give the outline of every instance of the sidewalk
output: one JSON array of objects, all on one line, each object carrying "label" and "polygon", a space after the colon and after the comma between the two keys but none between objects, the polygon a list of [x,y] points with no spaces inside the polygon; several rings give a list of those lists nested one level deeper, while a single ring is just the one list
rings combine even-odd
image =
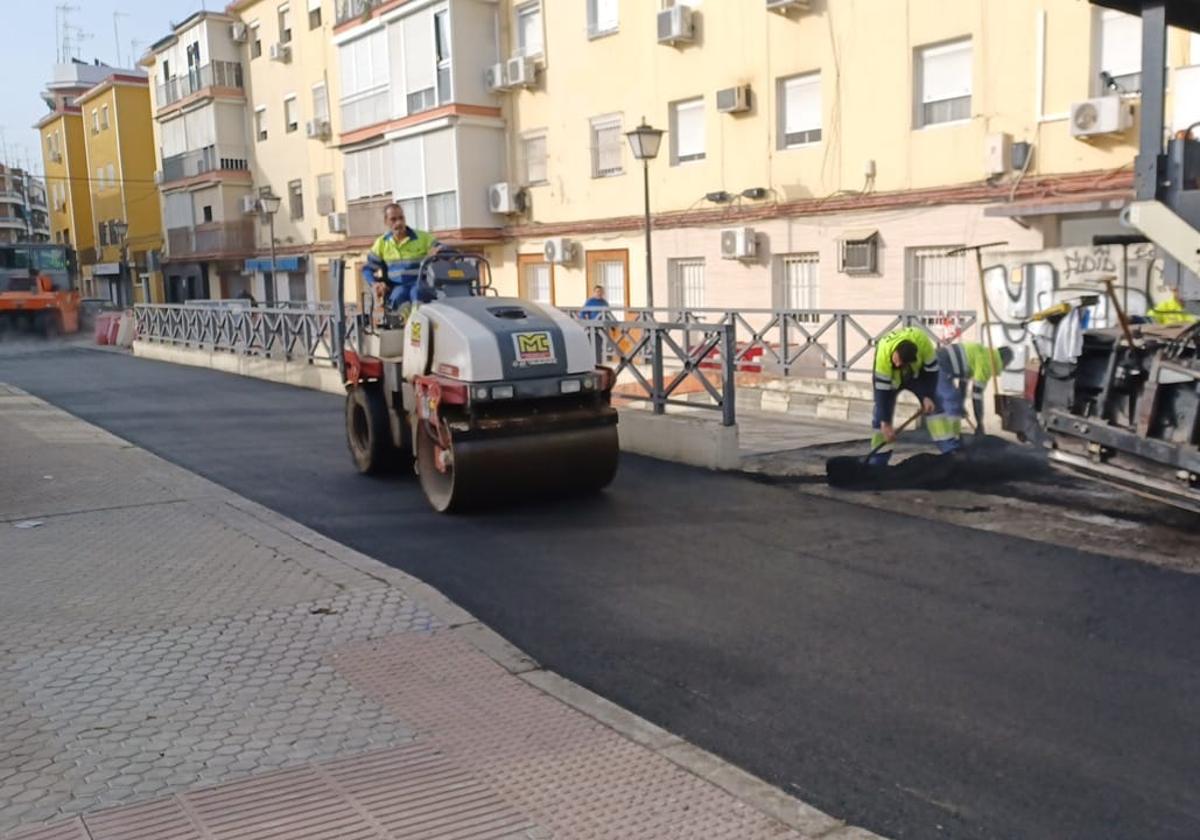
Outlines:
[{"label": "sidewalk", "polygon": [[856,840],[875,836],[850,828],[540,667],[431,588],[18,391],[0,387],[0,837],[27,840],[178,840],[237,838],[732,838],[802,837]]}]

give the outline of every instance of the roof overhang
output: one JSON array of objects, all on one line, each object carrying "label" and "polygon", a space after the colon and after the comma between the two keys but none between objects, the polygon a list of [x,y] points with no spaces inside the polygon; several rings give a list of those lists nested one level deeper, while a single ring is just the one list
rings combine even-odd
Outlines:
[{"label": "roof overhang", "polygon": [[1141,16],[1144,7],[1165,3],[1167,25],[1200,33],[1200,0],[1091,0],[1092,4],[1134,15]]},{"label": "roof overhang", "polygon": [[1055,198],[988,206],[984,211],[984,216],[997,217],[1030,217],[1056,215],[1068,215],[1092,213],[1117,212],[1124,208],[1132,198],[1130,195],[1111,195],[1086,198]]}]

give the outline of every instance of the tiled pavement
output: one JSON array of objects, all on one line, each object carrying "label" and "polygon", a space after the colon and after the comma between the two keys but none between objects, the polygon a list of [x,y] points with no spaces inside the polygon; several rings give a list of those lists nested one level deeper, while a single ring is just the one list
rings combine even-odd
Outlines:
[{"label": "tiled pavement", "polygon": [[531,663],[428,587],[342,547],[22,393],[0,385],[0,739],[0,837],[28,840],[218,840],[238,838],[747,838],[868,836],[797,802]]}]

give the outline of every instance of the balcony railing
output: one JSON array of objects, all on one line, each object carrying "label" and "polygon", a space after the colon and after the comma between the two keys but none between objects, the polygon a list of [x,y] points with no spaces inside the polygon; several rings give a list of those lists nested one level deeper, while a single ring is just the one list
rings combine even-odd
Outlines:
[{"label": "balcony railing", "polygon": [[387,0],[336,0],[335,25],[339,25],[347,21],[363,17],[372,10],[382,5]]},{"label": "balcony railing", "polygon": [[231,171],[248,170],[248,161],[245,149],[238,147],[225,147],[209,146],[202,149],[169,157],[163,159],[162,182],[166,184],[214,171]]},{"label": "balcony railing", "polygon": [[241,254],[253,250],[255,246],[254,219],[247,219],[225,223],[210,223],[192,227],[168,229],[167,234],[168,254],[173,259],[197,255]]},{"label": "balcony railing", "polygon": [[160,109],[180,100],[208,87],[244,88],[243,71],[240,62],[214,61],[200,67],[189,69],[186,74],[172,78],[157,86],[157,104]]},{"label": "balcony railing", "polygon": [[392,200],[391,195],[382,197],[356,201],[348,203],[347,234],[352,237],[357,237],[377,235],[384,230],[383,210]]}]

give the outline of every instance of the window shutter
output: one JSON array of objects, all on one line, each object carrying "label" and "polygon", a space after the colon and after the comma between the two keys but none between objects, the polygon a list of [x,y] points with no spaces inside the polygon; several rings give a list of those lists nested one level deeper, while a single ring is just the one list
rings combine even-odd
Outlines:
[{"label": "window shutter", "polygon": [[676,143],[677,157],[682,159],[697,155],[703,155],[705,151],[704,122],[704,111],[703,100],[699,99],[684,103],[679,103],[676,107]]},{"label": "window shutter", "polygon": [[972,92],[972,57],[971,44],[969,40],[927,48],[922,51],[922,103],[929,103],[970,96]]},{"label": "window shutter", "polygon": [[433,12],[429,9],[412,16],[404,21],[404,58],[407,80],[407,93],[414,93],[436,87],[436,68],[435,45],[433,31]]},{"label": "window shutter", "polygon": [[812,74],[784,81],[785,119],[784,130],[787,135],[821,128],[822,122],[820,88],[820,74]]},{"label": "window shutter", "polygon": [[[1141,72],[1141,38],[1142,30],[1140,18],[1113,10],[1105,10],[1101,16],[1101,70],[1106,71],[1115,77]],[[1194,55],[1191,60],[1195,64],[1197,60]]]}]

